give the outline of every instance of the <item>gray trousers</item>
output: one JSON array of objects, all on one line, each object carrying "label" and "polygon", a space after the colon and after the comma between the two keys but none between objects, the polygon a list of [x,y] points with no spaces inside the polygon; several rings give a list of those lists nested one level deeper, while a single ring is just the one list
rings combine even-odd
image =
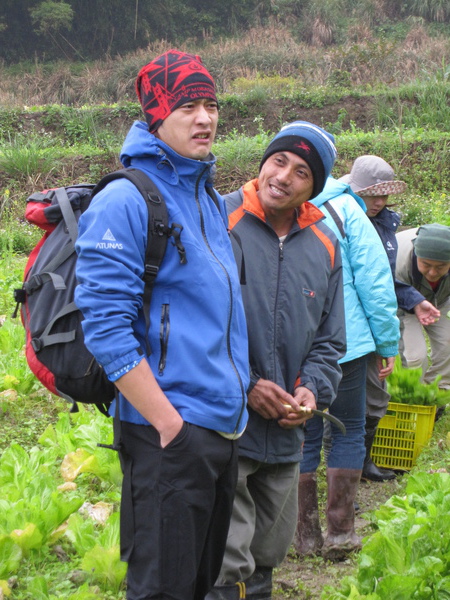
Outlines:
[{"label": "gray trousers", "polygon": [[378,371],[375,352],[368,355],[366,382],[366,418],[375,418],[380,419],[386,414],[388,403],[390,399],[390,395],[387,391],[387,387],[386,380],[380,381],[378,377]]},{"label": "gray trousers", "polygon": [[293,540],[297,524],[299,463],[267,464],[240,456],[239,460],[238,479],[226,548],[221,570],[215,585],[231,585],[239,581],[243,581],[251,576],[256,566],[269,567],[276,567],[283,561]]},{"label": "gray trousers", "polygon": [[[403,366],[407,368],[422,368],[424,383],[432,383],[437,376],[442,376],[438,386],[450,390],[450,318],[446,316],[450,309],[450,297],[444,304],[438,307],[441,313],[438,321],[425,327],[420,324],[415,315],[399,310],[400,328],[401,333],[400,346],[400,353]],[[427,336],[431,350],[431,354],[429,359],[427,344],[425,335]]]}]

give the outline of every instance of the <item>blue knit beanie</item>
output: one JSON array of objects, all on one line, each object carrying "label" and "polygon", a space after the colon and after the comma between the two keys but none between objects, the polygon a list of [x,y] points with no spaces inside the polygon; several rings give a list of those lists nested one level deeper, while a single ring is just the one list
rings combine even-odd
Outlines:
[{"label": "blue knit beanie", "polygon": [[326,180],[330,174],[337,156],[333,135],[316,125],[305,121],[295,121],[284,126],[271,142],[267,148],[260,163],[260,170],[267,159],[276,152],[288,151],[297,155],[307,162],[312,172],[314,180],[312,199],[321,193],[324,187]]}]

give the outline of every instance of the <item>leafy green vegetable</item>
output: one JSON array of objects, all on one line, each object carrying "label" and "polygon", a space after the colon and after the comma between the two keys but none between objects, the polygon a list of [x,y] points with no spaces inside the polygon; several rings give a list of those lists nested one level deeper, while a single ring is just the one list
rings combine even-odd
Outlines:
[{"label": "leafy green vegetable", "polygon": [[15,572],[19,565],[22,557],[22,552],[20,548],[13,540],[10,536],[4,535],[0,535],[0,579],[3,578],[8,577]]},{"label": "leafy green vegetable", "polygon": [[[0,485],[2,492],[2,497],[11,500],[17,500],[24,497],[25,494],[32,495],[34,489],[39,494],[44,480],[54,489],[54,478],[51,472],[55,462],[56,456],[55,452],[51,450],[44,452],[40,449],[35,447],[28,452],[17,444],[11,444],[3,453],[0,460]],[[37,475],[42,476],[41,483],[37,481]]]},{"label": "leafy green vegetable", "polygon": [[25,557],[30,550],[40,548],[42,544],[43,537],[37,526],[33,523],[29,523],[22,529],[16,529],[11,532],[10,537],[22,550]]},{"label": "leafy green vegetable", "polygon": [[53,448],[64,461],[65,474],[74,478],[80,473],[90,473],[118,488],[122,480],[122,473],[117,453],[97,446],[98,442],[107,443],[112,442],[112,423],[110,419],[97,411],[91,411],[85,407],[80,407],[80,412],[71,414],[67,413],[60,414],[58,421],[55,425],[49,425],[38,440],[45,448]]},{"label": "leafy green vegetable", "polygon": [[85,519],[79,514],[72,514],[68,520],[68,526],[65,532],[65,534],[72,543],[77,553],[81,556],[83,556],[95,546],[96,540],[95,523],[90,519]]},{"label": "leafy green vegetable", "polygon": [[391,401],[406,404],[414,405],[439,406],[444,405],[450,402],[450,390],[440,389],[439,386],[440,377],[437,377],[431,384],[426,384],[421,381],[422,373],[422,369],[406,369],[402,367],[401,360],[397,355],[393,372],[387,379],[387,390],[391,396]]},{"label": "leafy green vegetable", "polygon": [[450,473],[418,473],[409,475],[404,497],[394,496],[376,511],[372,517],[378,529],[366,539],[358,559],[358,570],[356,576],[343,579],[341,590],[334,590],[327,586],[321,596],[325,600],[360,599],[418,600],[445,599],[450,597],[450,551],[448,541],[448,532],[450,528]]},{"label": "leafy green vegetable", "polygon": [[0,328],[0,392],[11,389],[22,395],[26,395],[40,388],[39,383],[29,368],[22,350],[18,352],[16,348],[21,348],[25,342],[25,338],[23,328],[19,328],[12,320],[8,318],[3,323]]},{"label": "leafy green vegetable", "polygon": [[83,569],[90,573],[93,580],[106,588],[111,588],[117,592],[125,578],[127,567],[120,559],[119,533],[120,517],[119,513],[114,513],[109,518],[107,522],[107,527],[99,534],[97,544],[85,554],[81,564]]}]

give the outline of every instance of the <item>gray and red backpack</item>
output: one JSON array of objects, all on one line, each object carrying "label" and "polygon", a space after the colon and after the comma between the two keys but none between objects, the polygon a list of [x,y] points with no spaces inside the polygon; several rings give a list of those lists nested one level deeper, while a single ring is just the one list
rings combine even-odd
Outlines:
[{"label": "gray and red backpack", "polygon": [[17,305],[13,316],[17,316],[20,305],[21,319],[26,332],[26,357],[29,367],[43,385],[53,393],[72,402],[74,412],[78,409],[76,402],[95,404],[105,415],[115,395],[115,386],[107,378],[102,368],[85,346],[81,323],[83,318],[74,301],[74,293],[76,285],[75,269],[77,257],[74,246],[78,233],[78,218],[88,208],[92,198],[110,182],[119,178],[125,178],[133,182],[145,200],[149,211],[147,243],[144,272],[144,314],[149,328],[149,311],[152,288],[165,252],[168,237],[172,236],[180,254],[180,263],[186,262],[184,251],[180,238],[182,226],[175,224],[169,227],[165,202],[155,184],[139,169],[127,168],[108,174],[97,184],[81,184],[32,194],[27,200],[25,218],[46,232],[30,254],[26,267],[22,287],[15,290],[14,295]]}]

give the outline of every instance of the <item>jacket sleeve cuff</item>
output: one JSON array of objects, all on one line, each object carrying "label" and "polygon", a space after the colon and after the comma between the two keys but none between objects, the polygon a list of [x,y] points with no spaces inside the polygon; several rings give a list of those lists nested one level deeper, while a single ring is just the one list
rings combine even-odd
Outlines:
[{"label": "jacket sleeve cuff", "polygon": [[383,346],[383,348],[377,348],[375,353],[384,358],[392,357],[397,355],[399,351],[398,348],[398,344],[394,344],[396,345],[387,346]]},{"label": "jacket sleeve cuff", "polygon": [[250,373],[250,381],[249,385],[247,389],[247,395],[251,392],[260,378],[261,377],[254,372],[252,370]]},{"label": "jacket sleeve cuff", "polygon": [[103,366],[105,372],[109,380],[114,382],[139,364],[139,362],[143,359],[143,355],[139,348],[138,348],[126,354]]},{"label": "jacket sleeve cuff", "polygon": [[395,290],[399,309],[409,312],[413,312],[414,307],[425,299],[423,295],[411,285],[405,283],[395,278]]},{"label": "jacket sleeve cuff", "polygon": [[426,298],[418,294],[410,304],[406,306],[405,310],[409,312],[414,314],[414,308],[419,304],[425,300],[426,300]]}]

